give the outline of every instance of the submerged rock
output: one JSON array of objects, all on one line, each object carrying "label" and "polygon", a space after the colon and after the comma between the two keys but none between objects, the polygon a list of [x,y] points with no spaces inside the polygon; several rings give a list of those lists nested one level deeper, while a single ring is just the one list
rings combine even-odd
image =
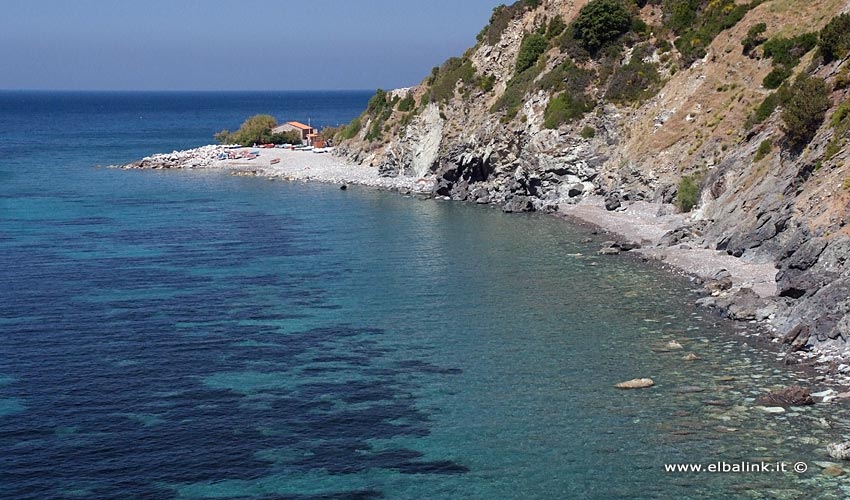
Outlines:
[{"label": "submerged rock", "polygon": [[772,406],[807,406],[815,403],[809,390],[798,385],[794,385],[780,390],[774,391],[758,399],[760,403]]},{"label": "submerged rock", "polygon": [[654,381],[650,378],[638,378],[619,383],[615,385],[616,388],[625,389],[635,389],[648,388],[654,386]]},{"label": "submerged rock", "polygon": [[840,460],[850,460],[850,441],[842,443],[831,443],[826,446],[826,450],[828,455],[833,458]]}]

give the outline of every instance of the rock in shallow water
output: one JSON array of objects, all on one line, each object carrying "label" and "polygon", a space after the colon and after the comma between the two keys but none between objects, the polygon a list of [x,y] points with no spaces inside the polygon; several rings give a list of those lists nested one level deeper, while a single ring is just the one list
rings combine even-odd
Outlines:
[{"label": "rock in shallow water", "polygon": [[812,396],[808,390],[798,385],[794,385],[783,389],[774,391],[758,399],[760,403],[772,406],[805,406],[815,404]]},{"label": "rock in shallow water", "polygon": [[638,389],[651,387],[654,385],[654,381],[650,378],[638,378],[619,383],[615,385],[616,388],[625,389]]},{"label": "rock in shallow water", "polygon": [[850,441],[842,443],[831,443],[826,446],[826,450],[828,455],[833,458],[840,460],[850,460]]}]

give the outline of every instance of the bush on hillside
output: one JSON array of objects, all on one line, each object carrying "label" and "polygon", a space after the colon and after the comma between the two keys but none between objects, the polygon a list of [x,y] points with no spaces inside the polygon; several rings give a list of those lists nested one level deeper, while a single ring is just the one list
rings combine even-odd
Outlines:
[{"label": "bush on hillside", "polygon": [[783,104],[782,117],[786,136],[793,147],[799,147],[807,145],[822,123],[830,103],[828,96],[829,92],[826,82],[821,78],[804,75],[800,75],[791,86],[789,100]]},{"label": "bush on hillside", "polygon": [[685,176],[680,181],[677,187],[676,198],[676,204],[682,212],[690,212],[697,203],[699,199],[700,189],[698,182],[693,176]]},{"label": "bush on hillside", "polygon": [[663,5],[665,16],[665,26],[680,36],[674,42],[682,56],[682,60],[686,65],[705,56],[707,47],[720,32],[736,25],[745,15],[749,10],[760,4],[764,0],[754,0],[749,3],[738,4],[735,0],[664,0]]},{"label": "bush on hillside", "polygon": [[381,111],[387,106],[388,102],[388,94],[385,90],[378,88],[376,92],[370,99],[367,106],[367,113],[373,114]]},{"label": "bush on hillside", "polygon": [[770,89],[778,88],[793,72],[793,68],[798,65],[802,57],[817,45],[817,35],[813,33],[806,33],[791,38],[775,37],[764,43],[763,50],[764,56],[772,59],[773,69],[765,78],[763,82],[764,87]]},{"label": "bush on hillside", "polygon": [[398,106],[397,104],[397,109],[402,112],[407,112],[411,110],[415,105],[415,100],[412,94],[412,92],[408,92],[407,96],[399,101]]},{"label": "bush on hillside", "polygon": [[539,0],[521,0],[509,6],[501,5],[494,8],[488,23],[477,36],[478,42],[485,42],[489,45],[496,45],[500,40],[505,30],[509,25],[511,21],[526,12],[529,8],[533,8],[539,4]]},{"label": "bush on hillside", "polygon": [[766,139],[761,142],[757,150],[754,158],[754,162],[759,162],[764,158],[771,152],[772,148],[772,142],[770,139]]},{"label": "bush on hillside", "polygon": [[548,42],[545,36],[537,33],[531,33],[525,35],[522,41],[517,58],[515,69],[515,74],[519,74],[531,67],[535,64],[546,49]]},{"label": "bush on hillside", "polygon": [[748,30],[746,37],[742,40],[743,54],[748,55],[758,46],[765,42],[767,40],[762,36],[767,29],[767,24],[762,22],[755,25]]},{"label": "bush on hillside", "polygon": [[475,71],[469,59],[453,57],[445,61],[437,72],[432,84],[429,99],[432,102],[447,102],[454,97],[458,82],[471,85],[476,82]]},{"label": "bush on hillside", "polygon": [[562,63],[556,66],[550,71],[542,76],[538,82],[540,88],[554,93],[564,90],[574,94],[584,93],[585,89],[590,85],[595,74],[592,70],[581,68],[575,65],[572,60],[567,59]]},{"label": "bush on hillside", "polygon": [[360,131],[362,127],[362,123],[359,117],[353,120],[339,132],[340,140],[347,140],[352,138],[356,136]]},{"label": "bush on hillside", "polygon": [[842,13],[831,20],[822,30],[819,37],[819,45],[826,61],[842,59],[850,53],[850,14]]},{"label": "bush on hillside", "polygon": [[592,0],[580,10],[579,14],[572,24],[573,35],[582,47],[592,54],[594,54],[605,45],[616,40],[630,29],[632,22],[632,13],[620,0]]},{"label": "bush on hillside", "polygon": [[593,105],[585,95],[581,94],[577,96],[572,95],[568,92],[564,92],[550,99],[544,113],[544,126],[549,129],[554,129],[565,123],[569,123],[580,118],[587,112],[592,109]]},{"label": "bush on hillside", "polygon": [[765,77],[762,84],[766,89],[777,89],[787,78],[793,74],[793,70],[783,66],[773,68]]},{"label": "bush on hillside", "polygon": [[566,25],[560,15],[557,15],[550,20],[546,33],[546,37],[549,39],[552,39],[560,35],[566,29]]},{"label": "bush on hillside", "polygon": [[644,62],[645,47],[637,47],[628,64],[616,68],[610,79],[606,93],[606,98],[614,102],[621,103],[639,102],[655,94],[662,79],[657,70],[657,64]]},{"label": "bush on hillside", "polygon": [[510,120],[516,115],[523,102],[524,97],[532,88],[534,80],[539,76],[543,69],[543,64],[538,63],[519,74],[515,75],[507,84],[505,91],[498,99],[491,108],[491,112],[506,111],[505,120]]}]

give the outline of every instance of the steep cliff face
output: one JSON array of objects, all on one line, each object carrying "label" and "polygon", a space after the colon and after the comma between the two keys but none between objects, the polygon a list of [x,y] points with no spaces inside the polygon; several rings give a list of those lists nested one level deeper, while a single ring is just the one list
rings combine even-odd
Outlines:
[{"label": "steep cliff face", "polygon": [[[373,165],[384,174],[435,178],[435,193],[455,199],[498,204],[507,211],[556,210],[592,194],[606,195],[610,207],[636,200],[675,202],[687,210],[694,204],[689,243],[725,251],[740,258],[777,264],[780,309],[773,323],[796,346],[845,341],[850,337],[850,231],[846,225],[850,208],[850,170],[845,136],[850,128],[850,105],[845,106],[849,83],[846,40],[830,54],[820,30],[850,6],[846,0],[776,0],[745,2],[730,0],[546,0],[522,2],[496,10],[476,45],[461,58],[451,59],[419,85],[396,95],[378,96],[356,126],[349,127],[339,150],[354,161]],[[688,201],[688,190],[699,195]]]}]

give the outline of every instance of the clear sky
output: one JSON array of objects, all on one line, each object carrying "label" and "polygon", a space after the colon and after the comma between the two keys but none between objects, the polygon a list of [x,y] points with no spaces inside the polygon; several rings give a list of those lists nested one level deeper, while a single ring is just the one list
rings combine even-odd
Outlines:
[{"label": "clear sky", "polygon": [[253,90],[394,88],[416,84],[437,64],[475,44],[475,36],[488,21],[492,9],[503,1],[493,0],[319,0],[298,2],[289,0],[3,0],[0,18],[0,89],[135,90]]}]

